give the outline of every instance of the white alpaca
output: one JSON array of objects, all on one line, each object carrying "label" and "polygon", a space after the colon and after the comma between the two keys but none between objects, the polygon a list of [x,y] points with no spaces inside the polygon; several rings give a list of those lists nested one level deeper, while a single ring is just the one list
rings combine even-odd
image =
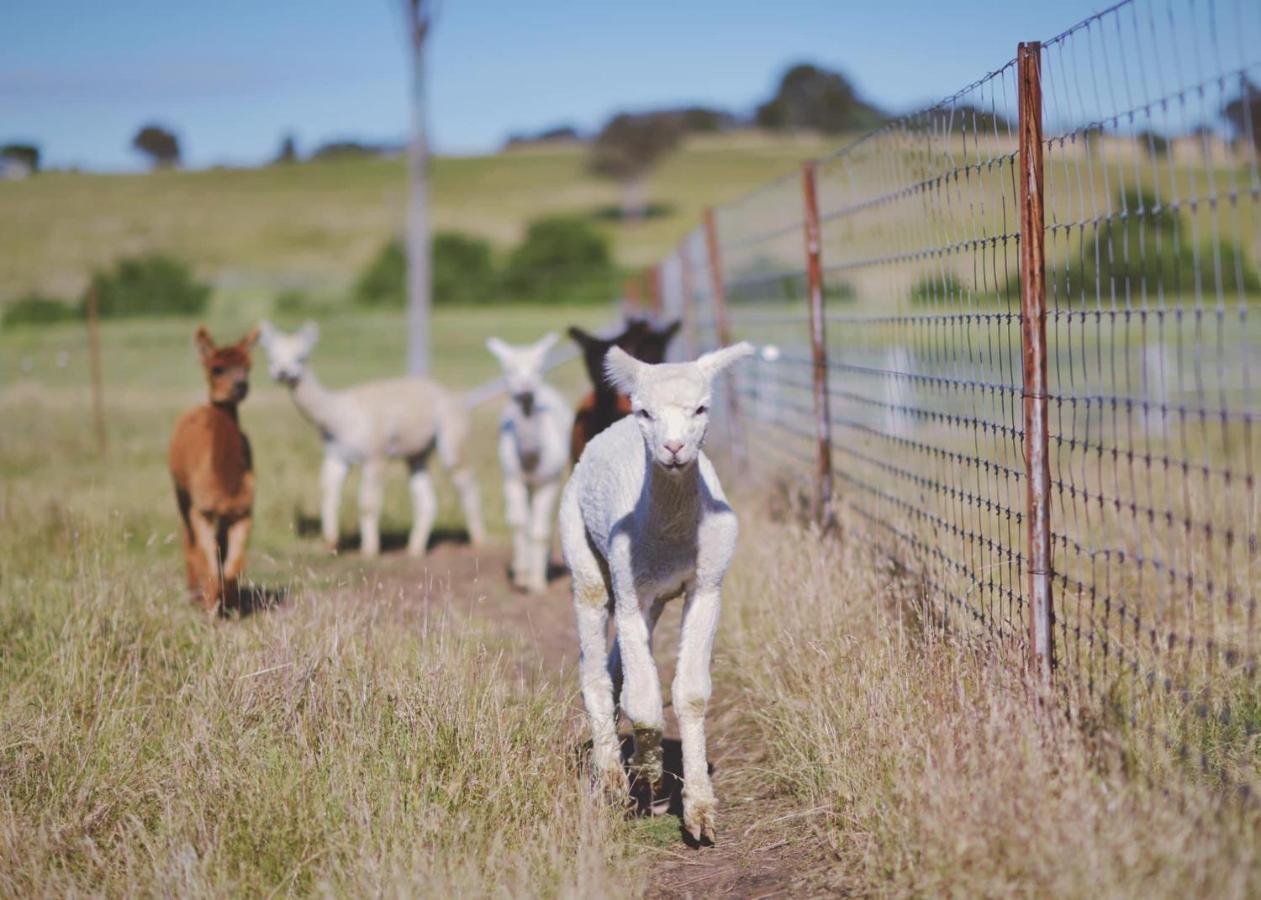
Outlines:
[{"label": "white alpaca", "polygon": [[468,414],[460,400],[428,378],[404,378],[370,383],[337,391],[323,388],[306,362],[318,338],[318,327],[311,321],[290,336],[264,320],[260,325],[261,342],[266,351],[271,377],[288,387],[300,412],[320,431],[326,449],[321,474],[321,522],[323,539],[331,552],[336,550],[339,535],[338,514],[342,487],[351,466],[361,463],[360,510],[361,552],[371,558],[380,551],[379,521],[382,507],[384,462],[390,458],[403,458],[409,466],[414,518],[408,544],[409,555],[424,555],[437,511],[437,502],[427,465],[435,448],[457,488],[472,543],[482,543],[484,535],[477,485],[464,453],[469,431]]},{"label": "white alpaca", "polygon": [[552,515],[568,463],[573,413],[559,392],[543,381],[543,363],[557,336],[550,333],[532,346],[512,346],[492,336],[485,345],[501,364],[509,399],[501,414],[498,449],[503,478],[507,522],[513,532],[513,585],[534,593],[546,590]]},{"label": "white alpaca", "polygon": [[[719,613],[721,583],[736,546],[737,522],[709,460],[701,450],[708,423],[711,385],[716,374],[754,350],[746,341],[685,363],[649,365],[636,360],[617,347],[607,352],[606,367],[610,382],[630,397],[634,414],[609,427],[587,445],[562,496],[560,515],[562,547],[573,576],[573,593],[580,643],[580,680],[593,740],[592,765],[606,789],[621,797],[627,791],[616,734],[618,695],[634,729],[635,747],[631,770],[654,794],[662,778],[663,705],[658,673],[651,652],[652,631],[666,601],[686,594],[677,669],[671,697],[682,740],[684,825],[697,840],[714,838],[716,805],[706,759],[704,715],[711,692],[710,661]],[[617,635],[612,653],[606,655],[606,623],[612,609]]]}]

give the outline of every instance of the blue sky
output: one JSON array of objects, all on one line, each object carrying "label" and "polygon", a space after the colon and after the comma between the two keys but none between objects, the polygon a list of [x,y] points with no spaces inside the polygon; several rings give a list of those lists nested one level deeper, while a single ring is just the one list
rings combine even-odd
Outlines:
[{"label": "blue sky", "polygon": [[[889,109],[904,110],[951,92],[1014,56],[1016,40],[1047,38],[1098,8],[1105,0],[982,0],[948,4],[924,0],[743,2],[739,0],[645,0],[633,3],[442,0],[432,42],[430,120],[436,150],[446,153],[492,152],[509,132],[566,123],[594,129],[614,110],[698,102],[744,110],[770,94],[781,70],[792,61],[809,60],[845,71],[868,98]],[[157,120],[179,133],[188,164],[254,164],[273,155],[283,133],[294,132],[302,150],[339,135],[394,141],[407,133],[407,59],[398,0],[221,0],[215,3],[143,0],[117,2],[0,0],[0,142],[23,139],[39,142],[50,164],[131,170],[142,163],[128,146],[139,125]]]}]

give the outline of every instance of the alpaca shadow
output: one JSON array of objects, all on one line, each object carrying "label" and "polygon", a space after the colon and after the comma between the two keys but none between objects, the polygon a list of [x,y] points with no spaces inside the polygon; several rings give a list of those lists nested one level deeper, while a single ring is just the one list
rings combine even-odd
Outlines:
[{"label": "alpaca shadow", "polygon": [[[569,576],[569,569],[565,565],[557,563],[549,559],[547,566],[545,578],[548,586]],[[504,567],[504,574],[506,579],[511,583],[513,575],[512,565],[509,561]]]},{"label": "alpaca shadow", "polygon": [[274,610],[287,604],[291,597],[291,590],[284,586],[270,587],[253,583],[237,586],[234,596],[226,598],[219,608],[219,615],[223,618],[243,618],[259,613]]},{"label": "alpaca shadow", "polygon": [[[669,814],[678,819],[681,839],[691,848],[701,846],[683,826],[682,775],[683,767],[681,742],[673,737],[662,739],[663,761],[663,780],[656,795],[650,798],[646,784],[639,783],[631,771],[630,764],[634,747],[633,734],[619,735],[621,763],[631,785],[631,803],[628,811],[637,818],[645,818]],[[584,764],[589,757],[592,742],[587,739],[576,751],[577,758]],[[713,762],[709,761],[706,767],[711,778],[715,770]]]},{"label": "alpaca shadow", "polygon": [[[471,538],[466,528],[436,528],[431,531],[426,550],[431,550],[443,543],[463,545],[471,543]],[[406,549],[411,532],[401,529],[385,529],[380,532],[380,549],[382,553],[396,552]],[[321,523],[318,517],[305,514],[300,510],[295,510],[294,519],[295,533],[300,537],[308,538],[321,536]],[[337,552],[340,554],[359,551],[361,543],[361,535],[357,531],[339,534]]]}]

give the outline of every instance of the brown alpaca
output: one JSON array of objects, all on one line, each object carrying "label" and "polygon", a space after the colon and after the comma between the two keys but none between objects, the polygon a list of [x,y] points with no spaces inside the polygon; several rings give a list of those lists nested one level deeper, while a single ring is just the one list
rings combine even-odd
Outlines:
[{"label": "brown alpaca", "polygon": [[239,605],[239,585],[251,523],[254,482],[250,444],[239,423],[237,408],[248,392],[250,349],[258,338],[257,328],[237,343],[217,348],[204,326],[198,328],[194,339],[209,386],[209,403],[187,411],[176,423],[169,450],[169,465],[183,528],[183,541],[188,584],[192,599],[208,611],[234,608]]},{"label": "brown alpaca", "polygon": [[631,412],[631,406],[629,398],[613,389],[605,380],[603,368],[605,355],[611,347],[617,346],[644,362],[655,364],[664,361],[666,348],[681,324],[677,321],[661,329],[654,329],[647,320],[633,318],[628,320],[625,330],[616,337],[609,339],[597,338],[576,327],[569,328],[570,337],[582,348],[586,368],[594,388],[578,405],[571,435],[571,461],[576,463],[587,443],[598,434]]}]

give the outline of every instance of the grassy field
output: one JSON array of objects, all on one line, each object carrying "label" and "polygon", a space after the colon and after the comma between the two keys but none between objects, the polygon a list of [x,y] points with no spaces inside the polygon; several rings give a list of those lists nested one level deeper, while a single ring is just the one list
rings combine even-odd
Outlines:
[{"label": "grassy field", "polygon": [[[80,292],[90,271],[120,256],[155,249],[170,251],[192,262],[200,274],[226,287],[294,284],[316,290],[340,291],[386,239],[400,230],[405,214],[405,175],[403,159],[358,159],[241,170],[172,171],[141,175],[103,175],[51,172],[27,181],[0,183],[0,301],[36,288],[67,296]],[[435,227],[457,229],[488,238],[501,249],[519,239],[528,221],[551,212],[592,215],[620,203],[620,187],[586,172],[586,148],[564,145],[521,149],[492,156],[435,159],[432,182]],[[808,137],[746,135],[694,138],[665,161],[649,182],[649,201],[666,205],[665,214],[634,225],[603,222],[620,262],[634,266],[654,262],[693,226],[703,206],[724,201],[837,144]]]},{"label": "grassy field", "polygon": [[[288,599],[278,609],[235,621],[209,622],[183,599],[175,512],[163,461],[174,416],[203,395],[187,322],[107,323],[103,335],[111,449],[100,459],[91,432],[82,329],[69,326],[0,334],[0,895],[399,895],[449,893],[552,896],[837,893],[876,895],[1255,896],[1261,889],[1261,814],[1170,765],[1135,765],[1158,750],[1107,728],[1066,721],[1029,691],[1018,663],[920,629],[917,593],[894,560],[871,553],[860,522],[845,521],[843,542],[825,541],[786,518],[778,492],[728,476],[742,521],[741,548],[729,577],[714,666],[715,696],[709,731],[721,812],[719,845],[699,852],[683,845],[677,818],[635,819],[592,802],[577,762],[585,728],[575,697],[574,645],[563,579],[539,600],[510,595],[499,567],[506,544],[493,448],[494,403],[477,413],[475,453],[493,540],[481,558],[444,544],[425,562],[390,554],[369,566],[352,554],[329,558],[299,525],[315,514],[318,440],[259,365],[241,417],[254,443],[260,483],[248,576]],[[604,311],[513,308],[436,316],[439,376],[468,387],[495,374],[485,336],[525,339],[573,321],[596,326]],[[312,365],[332,386],[395,371],[403,349],[398,317],[326,318]],[[218,298],[210,324],[225,339],[244,329],[269,298],[245,291]],[[410,522],[401,468],[391,473],[384,532],[401,533]],[[440,483],[441,529],[460,527],[451,491]],[[569,363],[553,376],[571,398],[582,387],[579,366]],[[677,610],[662,624],[665,685]],[[353,484],[347,490],[343,526],[353,523]]]}]

